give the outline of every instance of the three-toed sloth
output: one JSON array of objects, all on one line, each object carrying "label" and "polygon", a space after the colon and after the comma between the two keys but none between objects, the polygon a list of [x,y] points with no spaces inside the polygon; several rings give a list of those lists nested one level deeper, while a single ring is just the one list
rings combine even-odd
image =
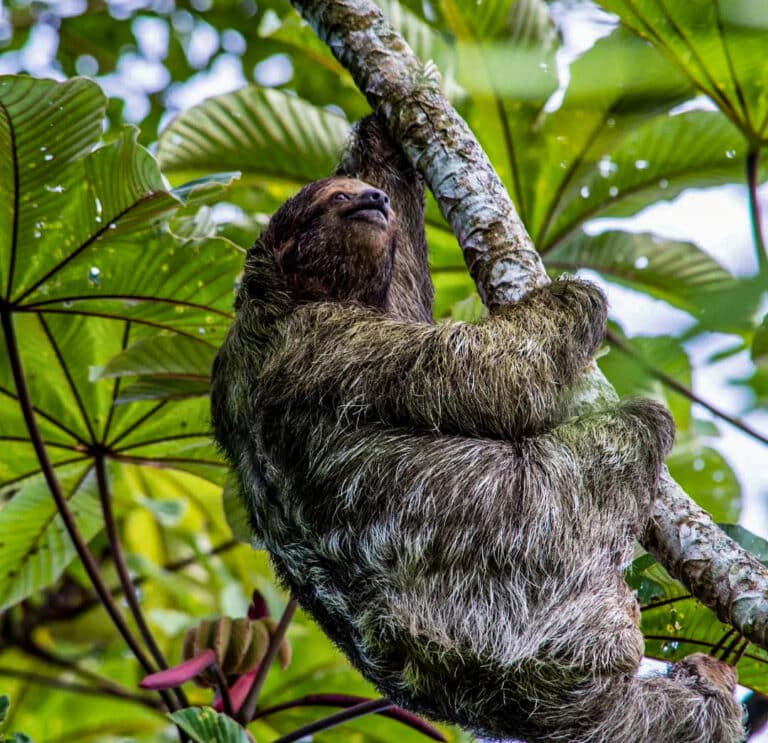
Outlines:
[{"label": "three-toed sloth", "polygon": [[558,280],[477,323],[434,323],[424,224],[423,183],[374,117],[361,122],[338,175],[308,185],[278,210],[247,257],[235,322],[215,362],[212,393],[214,433],[237,472],[253,528],[269,551],[279,576],[361,672],[397,705],[495,738],[590,743],[735,743],[743,738],[740,707],[731,697],[735,679],[731,668],[700,654],[673,665],[665,676],[636,677],[643,650],[637,601],[621,576],[635,540],[648,520],[662,464],[675,436],[670,414],[655,402],[634,399],[572,419],[568,413],[568,390],[593,357],[604,335],[607,302],[598,287],[575,279]]}]

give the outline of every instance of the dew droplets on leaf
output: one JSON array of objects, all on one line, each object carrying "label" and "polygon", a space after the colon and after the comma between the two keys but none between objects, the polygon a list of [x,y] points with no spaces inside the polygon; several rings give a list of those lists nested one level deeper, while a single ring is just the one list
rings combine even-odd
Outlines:
[{"label": "dew droplets on leaf", "polygon": [[198,327],[198,334],[203,335],[205,335],[206,331],[207,330],[203,327]]},{"label": "dew droplets on leaf", "polygon": [[589,198],[590,194],[590,190],[588,186],[582,186],[580,190],[580,194],[583,199],[585,199]]},{"label": "dew droplets on leaf", "polygon": [[635,161],[634,165],[637,170],[643,170],[648,169],[650,165],[649,161],[643,159],[639,159]]},{"label": "dew droplets on leaf", "polygon": [[702,457],[697,457],[693,462],[693,467],[694,471],[702,471],[705,467],[705,461]]},{"label": "dew droplets on leaf", "polygon": [[726,150],[725,154],[728,159],[733,159],[736,155],[736,151],[733,149],[730,149]]},{"label": "dew droplets on leaf", "polygon": [[618,171],[618,165],[612,161],[609,156],[605,155],[600,160],[598,163],[598,169],[602,178],[608,178]]},{"label": "dew droplets on leaf", "polygon": [[649,260],[647,256],[640,256],[634,261],[634,265],[636,269],[641,270],[647,268],[649,264]]},{"label": "dew droplets on leaf", "polygon": [[725,478],[725,472],[722,470],[717,470],[713,472],[712,477],[713,481],[718,482],[722,482]]},{"label": "dew droplets on leaf", "polygon": [[92,284],[97,286],[101,284],[101,272],[99,268],[95,266],[89,267],[88,275],[88,279]]},{"label": "dew droplets on leaf", "polygon": [[50,153],[48,153],[44,155],[44,160],[47,161],[51,161],[54,159],[54,155]]},{"label": "dew droplets on leaf", "polygon": [[662,178],[659,182],[659,186],[661,189],[665,189],[669,186],[669,182],[666,178]]},{"label": "dew droplets on leaf", "polygon": [[71,308],[73,305],[73,301],[69,300],[65,300],[63,303],[63,307],[67,308]]},{"label": "dew droplets on leaf", "polygon": [[52,193],[63,193],[65,190],[64,185],[58,184],[53,186],[49,185],[45,185],[45,190]]},{"label": "dew droplets on leaf", "polygon": [[619,189],[615,186],[611,186],[609,189],[609,195],[613,198],[617,197],[619,193]]}]

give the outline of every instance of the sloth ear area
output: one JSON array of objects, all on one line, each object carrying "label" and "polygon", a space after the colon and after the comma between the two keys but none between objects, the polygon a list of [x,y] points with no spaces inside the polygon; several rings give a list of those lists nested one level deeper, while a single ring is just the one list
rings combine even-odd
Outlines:
[{"label": "sloth ear area", "polygon": [[289,273],[295,271],[298,266],[300,255],[300,248],[297,240],[292,237],[281,244],[275,252],[275,260],[278,266],[285,272]]}]

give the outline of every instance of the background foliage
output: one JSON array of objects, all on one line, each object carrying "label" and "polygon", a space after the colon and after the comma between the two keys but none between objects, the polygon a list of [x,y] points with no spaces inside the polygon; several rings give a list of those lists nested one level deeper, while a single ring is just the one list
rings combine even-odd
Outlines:
[{"label": "background foliage", "polygon": [[[68,536],[25,419],[13,358],[19,360],[46,455],[66,503],[108,586],[120,587],[114,558],[124,551],[149,627],[169,662],[178,662],[183,632],[207,616],[244,616],[255,587],[277,615],[284,604],[263,554],[231,538],[241,531],[235,508],[226,519],[221,494],[227,471],[210,440],[207,395],[210,363],[228,325],[243,252],[283,198],[332,169],[353,121],[368,109],[349,77],[285,0],[167,0],[31,2],[12,0],[0,14],[0,69],[69,81],[0,76],[0,310],[6,335],[0,362],[0,550],[0,688],[13,699],[1,729],[22,730],[38,741],[176,738],[154,697],[136,689],[143,673],[106,617]],[[550,7],[539,0],[424,1],[379,3],[423,60],[434,59],[443,73],[443,88],[479,136],[552,273],[581,270],[686,313],[682,329],[651,325],[629,338],[616,315],[601,366],[619,392],[657,396],[673,410],[680,434],[668,464],[676,480],[720,521],[737,522],[740,512],[741,482],[717,448],[723,410],[692,392],[693,379],[724,359],[738,359],[744,406],[726,417],[748,437],[768,444],[767,437],[740,419],[765,406],[768,395],[768,332],[764,313],[768,270],[755,207],[761,149],[768,141],[768,19],[746,1],[691,0],[660,13],[657,2],[606,0],[601,5],[616,16],[592,12],[594,44],[562,43],[585,8],[577,3]],[[697,244],[629,230],[619,221],[690,189],[751,181],[756,269],[738,277]],[[743,644],[645,555],[629,575],[641,598],[648,655],[665,660],[710,647],[737,659],[741,683],[767,693],[766,652]],[[300,615],[288,630],[294,658],[289,670],[269,673],[261,707],[318,692],[375,695],[308,619]],[[452,234],[430,202],[428,231],[439,315],[473,319],[480,308]],[[422,740],[422,735],[378,714],[349,724],[342,735],[348,741]],[[298,707],[258,720],[251,728],[258,741],[269,741],[321,715],[316,708]],[[717,354],[692,357],[690,349],[711,336],[729,341]],[[736,527],[732,534],[766,561],[768,543]],[[211,691],[189,688],[193,703],[211,704]],[[339,740],[337,730],[315,739]],[[611,217],[608,231],[594,220]]]}]

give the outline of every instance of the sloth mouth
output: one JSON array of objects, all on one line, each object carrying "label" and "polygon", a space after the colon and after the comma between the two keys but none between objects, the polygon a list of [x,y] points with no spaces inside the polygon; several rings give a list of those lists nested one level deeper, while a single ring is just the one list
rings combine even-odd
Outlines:
[{"label": "sloth mouth", "polygon": [[389,219],[388,209],[385,205],[377,206],[372,206],[369,204],[362,204],[353,207],[346,211],[344,216],[351,219],[365,221],[387,227]]}]

